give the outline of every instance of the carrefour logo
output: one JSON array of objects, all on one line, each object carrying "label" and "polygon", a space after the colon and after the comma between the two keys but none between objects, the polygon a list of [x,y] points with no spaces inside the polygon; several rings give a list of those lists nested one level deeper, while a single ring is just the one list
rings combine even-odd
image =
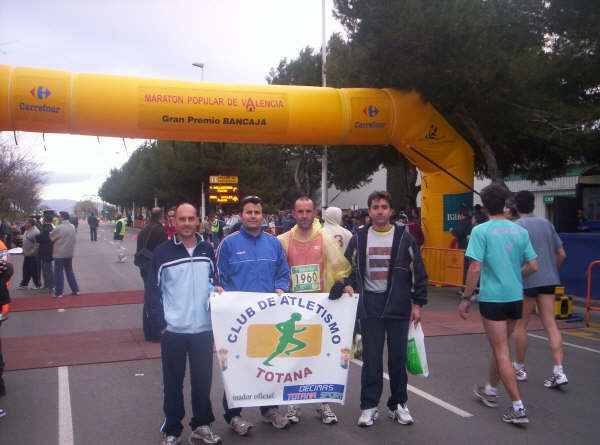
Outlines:
[{"label": "carrefour logo", "polygon": [[367,116],[372,118],[373,117],[378,116],[376,115],[380,112],[379,111],[375,106],[371,105],[369,105],[363,109],[363,113]]},{"label": "carrefour logo", "polygon": [[31,89],[30,92],[32,96],[37,98],[41,100],[46,99],[49,95],[50,97],[51,93],[49,89],[43,86],[39,86]]}]

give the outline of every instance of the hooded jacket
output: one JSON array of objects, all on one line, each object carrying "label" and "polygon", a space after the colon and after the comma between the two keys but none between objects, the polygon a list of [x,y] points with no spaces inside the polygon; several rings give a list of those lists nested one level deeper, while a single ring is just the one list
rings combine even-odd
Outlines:
[{"label": "hooded jacket", "polygon": [[[323,229],[321,227],[317,219],[313,221],[311,238],[305,241],[297,239],[297,232],[298,226],[296,225],[289,231],[277,237],[283,246],[288,263],[294,273],[293,266],[319,263],[321,284],[319,292],[329,292],[335,282],[347,278],[351,271],[350,265],[339,246],[338,241]],[[294,283],[294,275],[292,272],[292,286],[299,283]]]},{"label": "hooded jacket", "polygon": [[324,214],[325,222],[323,228],[324,231],[330,234],[338,241],[343,252],[344,252],[352,236],[352,232],[341,226],[342,216],[342,210],[337,207],[330,207],[325,210]]},{"label": "hooded jacket", "polygon": [[[421,255],[419,247],[404,225],[396,222],[393,239],[391,257],[388,274],[385,309],[381,317],[396,319],[409,319],[413,303],[422,306],[427,303],[427,296],[428,276]],[[360,294],[358,306],[358,314],[360,318],[366,318],[367,314],[364,301],[364,278],[366,273],[367,249],[367,235],[371,224],[361,227],[351,239],[346,250],[345,255],[352,265],[352,272],[347,282]]]}]

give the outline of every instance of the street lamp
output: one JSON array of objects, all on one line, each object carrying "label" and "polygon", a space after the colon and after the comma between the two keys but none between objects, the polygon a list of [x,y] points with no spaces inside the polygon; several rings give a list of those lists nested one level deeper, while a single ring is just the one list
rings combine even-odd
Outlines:
[{"label": "street lamp", "polygon": [[192,65],[201,69],[201,79],[203,82],[204,78],[204,70],[205,64],[203,63],[193,62]]},{"label": "street lamp", "polygon": [[[201,202],[201,218],[203,222],[205,217],[206,212],[205,203],[205,199],[204,182],[202,182],[201,187],[201,197],[202,195]],[[205,64],[203,63],[197,62],[193,62],[192,65],[201,69],[201,81],[204,81],[204,70]]]}]

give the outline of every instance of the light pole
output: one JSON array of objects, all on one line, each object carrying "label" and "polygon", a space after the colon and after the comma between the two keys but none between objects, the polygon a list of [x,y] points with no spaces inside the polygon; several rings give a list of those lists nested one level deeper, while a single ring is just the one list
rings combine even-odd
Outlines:
[{"label": "light pole", "polygon": [[[328,147],[324,145],[322,156],[321,194],[321,201],[322,215],[324,218],[324,211],[328,204],[327,172],[328,166]],[[327,50],[326,45],[326,32],[325,25],[326,21],[325,16],[325,0],[322,0],[322,46],[321,50],[322,56],[322,87],[326,87],[326,54]]]},{"label": "light pole", "polygon": [[[206,211],[205,202],[205,197],[204,182],[202,182],[201,187],[202,188],[201,193],[201,221],[204,221]],[[193,62],[192,65],[201,69],[201,81],[204,81],[204,70],[205,64],[200,62]]]},{"label": "light pole", "polygon": [[204,69],[205,65],[204,63],[194,62],[193,61],[192,65],[201,69],[201,80],[204,81]]}]

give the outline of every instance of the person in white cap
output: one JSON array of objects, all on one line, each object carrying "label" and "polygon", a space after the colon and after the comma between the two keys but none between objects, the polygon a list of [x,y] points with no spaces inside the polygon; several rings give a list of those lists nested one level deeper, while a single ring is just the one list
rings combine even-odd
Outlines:
[{"label": "person in white cap", "polygon": [[323,231],[331,235],[339,242],[342,252],[344,252],[352,236],[352,233],[341,225],[342,217],[342,210],[337,207],[328,207],[324,213],[325,222],[323,227]]}]

